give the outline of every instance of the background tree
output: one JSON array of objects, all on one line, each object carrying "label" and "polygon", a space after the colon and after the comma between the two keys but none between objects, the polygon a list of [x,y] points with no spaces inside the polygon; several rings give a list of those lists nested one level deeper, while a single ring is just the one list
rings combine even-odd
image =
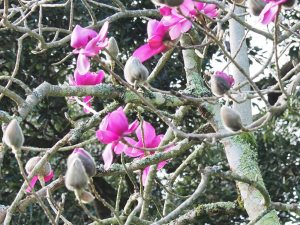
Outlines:
[{"label": "background tree", "polygon": [[[161,54],[157,54],[143,63],[149,70],[148,85],[134,89],[123,80],[123,66],[135,50],[146,43],[147,34],[146,27],[150,19],[160,20],[162,16],[151,1],[97,1],[90,0],[46,1],[11,1],[5,0],[1,2],[0,61],[0,120],[4,133],[8,124],[14,117],[20,122],[25,138],[21,159],[24,165],[31,157],[39,155],[43,157],[35,167],[35,172],[49,161],[56,178],[45,187],[35,186],[36,193],[23,194],[27,186],[12,152],[4,142],[0,145],[0,172],[1,177],[0,196],[0,221],[5,218],[5,224],[78,224],[247,224],[279,224],[278,220],[283,223],[299,224],[298,194],[299,190],[299,97],[297,93],[299,81],[299,5],[287,10],[282,8],[277,19],[268,25],[269,30],[256,28],[249,23],[253,16],[246,14],[246,23],[240,16],[249,11],[246,6],[217,1],[204,1],[216,5],[219,11],[215,19],[202,12],[193,21],[193,28],[170,43],[169,50]],[[163,153],[160,147],[153,156],[149,151],[143,159],[133,159],[123,154],[115,157],[109,170],[104,170],[102,154],[106,146],[96,139],[95,132],[106,114],[115,110],[120,106],[126,106],[126,114],[130,123],[136,119],[150,122],[158,134],[164,134],[163,146],[171,146],[171,150]],[[116,38],[120,50],[119,59],[113,68],[104,63],[107,58],[104,51],[92,60],[91,71],[102,69],[106,72],[104,83],[93,86],[70,86],[68,77],[74,74],[77,55],[73,54],[70,45],[71,34],[76,24],[99,31],[106,20],[110,22],[108,36]],[[77,201],[74,194],[65,188],[63,176],[67,168],[67,158],[75,147],[82,147],[94,157],[97,167],[97,174],[92,178],[89,190],[96,198],[91,204],[83,205]],[[220,108],[229,97],[231,106],[240,113],[243,123],[250,132],[241,131],[233,132],[224,130],[220,116]],[[210,75],[221,70],[234,75],[235,85],[229,91],[229,96],[215,97],[210,90]],[[80,102],[83,96],[93,96],[92,107],[95,113],[85,113]],[[256,34],[268,39],[272,48],[257,47]],[[141,184],[142,169],[152,164],[146,186]],[[168,164],[157,174],[155,165],[163,160],[168,160]],[[248,59],[251,66],[259,67],[258,72],[249,71]]]}]

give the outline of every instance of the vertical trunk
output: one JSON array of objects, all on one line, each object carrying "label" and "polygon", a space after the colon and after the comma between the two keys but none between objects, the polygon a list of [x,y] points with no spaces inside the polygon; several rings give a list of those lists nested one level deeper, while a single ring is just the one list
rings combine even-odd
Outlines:
[{"label": "vertical trunk", "polygon": [[[243,133],[244,134],[222,140],[229,165],[232,171],[243,176],[245,176],[258,182],[263,185],[263,181],[257,162],[257,156],[255,146],[255,140],[252,134]],[[249,62],[247,52],[247,47],[245,41],[241,46],[241,42],[245,33],[244,27],[231,18],[229,25],[230,25],[230,42],[231,54],[239,65],[249,74]],[[263,196],[254,188],[246,184],[237,181],[237,185],[245,208],[251,220],[252,220],[259,216],[266,208]],[[248,124],[252,122],[251,101],[246,101],[245,103],[239,104],[234,104],[233,107],[240,113],[244,123]],[[275,211],[271,211],[263,217],[255,224],[273,225],[280,224]],[[242,73],[231,63],[230,69],[230,73],[234,76],[236,84],[240,83],[245,79]],[[220,130],[224,129],[220,121],[220,115],[216,112],[214,119],[214,125],[216,130]],[[244,9],[238,7],[234,10],[236,14],[240,14],[244,12]],[[242,90],[249,90],[250,86],[245,86]],[[219,112],[219,108],[214,111]]]}]

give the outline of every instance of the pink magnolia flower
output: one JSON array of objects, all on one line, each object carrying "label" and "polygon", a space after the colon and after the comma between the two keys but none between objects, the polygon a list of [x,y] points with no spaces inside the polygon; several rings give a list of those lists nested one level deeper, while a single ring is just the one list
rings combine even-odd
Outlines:
[{"label": "pink magnolia flower", "polygon": [[[138,149],[139,148],[154,148],[158,147],[164,135],[156,135],[156,133],[154,127],[148,122],[144,121],[143,124],[138,127],[135,133],[137,137],[138,141],[136,141],[131,138],[123,138],[132,146],[129,146],[125,143],[119,143],[115,148],[115,152],[124,152],[127,156],[132,157],[137,157],[141,158],[146,157],[145,151]],[[142,182],[144,186],[146,183],[150,167],[148,165],[143,171],[142,178]],[[167,161],[163,161],[158,163],[157,171],[163,168],[167,163]],[[152,150],[149,154],[155,154]],[[170,150],[170,148],[169,147],[166,151]],[[144,136],[144,141],[143,138],[143,134]],[[143,128],[143,133],[142,131]],[[135,147],[130,147],[133,146]],[[136,147],[138,148],[133,148]]]},{"label": "pink magnolia flower", "polygon": [[191,0],[184,0],[184,2],[180,5],[179,10],[179,11],[175,8],[171,8],[167,6],[164,6],[160,8],[160,12],[163,16],[162,20],[161,20],[164,25],[170,27],[169,34],[171,38],[171,40],[174,40],[180,37],[180,35],[190,30],[192,26],[192,22],[189,20],[195,20],[195,19],[199,14],[199,12],[201,12],[212,18],[217,16],[218,14],[217,10],[216,9],[216,5],[199,2],[195,2]]},{"label": "pink magnolia flower", "polygon": [[265,0],[265,2],[267,2],[266,6],[264,7],[259,16],[259,21],[263,24],[267,25],[275,20],[277,14],[279,10],[279,6],[287,1],[288,0],[280,0],[276,1],[276,0],[273,1],[269,0]]},{"label": "pink magnolia flower", "polygon": [[187,19],[182,15],[178,13],[176,9],[167,10],[168,7],[164,6],[160,11],[163,16],[163,17],[161,21],[165,27],[166,26],[169,27],[169,33],[171,40],[174,40],[180,37],[180,35],[190,30],[192,26],[192,22]]},{"label": "pink magnolia flower", "polygon": [[[103,70],[99,70],[97,73],[91,72],[87,72],[86,74],[82,75],[79,73],[77,69],[76,69],[74,73],[74,79],[71,77],[69,77],[69,84],[74,86],[89,85],[96,85],[102,83],[105,76],[105,72]],[[83,102],[88,106],[91,107],[91,103],[92,97],[90,96],[86,96],[83,98]],[[90,113],[90,110],[86,107],[84,107],[84,112],[86,113]]]},{"label": "pink magnolia flower", "polygon": [[203,13],[209,17],[214,18],[218,16],[218,11],[215,4],[204,3],[200,2],[195,2],[195,6],[197,10]]},{"label": "pink magnolia flower", "polygon": [[94,31],[94,30],[86,28],[82,28],[80,25],[76,25],[71,35],[71,47],[75,48],[76,49],[84,48],[91,39],[97,36],[97,32]]},{"label": "pink magnolia flower", "polygon": [[[95,35],[95,34],[92,30],[84,28],[75,28],[72,34],[73,38],[73,40],[71,37],[71,46],[77,48],[72,53],[79,54],[77,60],[77,68],[79,73],[81,74],[85,74],[89,71],[90,67],[90,62],[89,57],[92,57],[98,55],[102,49],[104,49],[108,44],[108,38],[106,37],[108,30],[108,22],[105,22],[102,27],[99,33]],[[85,29],[84,32],[82,32],[82,29]]]},{"label": "pink magnolia flower", "polygon": [[[97,130],[96,135],[98,139],[101,143],[108,144],[103,152],[102,156],[104,161],[104,168],[108,170],[111,165],[113,160],[113,152],[118,144],[119,144],[119,140],[126,135],[130,134],[135,131],[138,126],[138,122],[136,119],[133,123],[129,124],[126,116],[124,112],[122,107],[119,107],[118,109],[108,114],[102,121],[99,127],[99,130]],[[114,153],[118,154],[117,152]]]},{"label": "pink magnolia flower", "polygon": [[164,26],[160,21],[154,20],[150,20],[147,25],[147,31],[148,37],[147,44],[141,46],[137,49],[134,51],[133,56],[139,59],[142,63],[147,60],[153,56],[162,52],[166,50],[168,48],[167,47],[164,42],[169,38],[166,35],[168,31],[168,27]]}]

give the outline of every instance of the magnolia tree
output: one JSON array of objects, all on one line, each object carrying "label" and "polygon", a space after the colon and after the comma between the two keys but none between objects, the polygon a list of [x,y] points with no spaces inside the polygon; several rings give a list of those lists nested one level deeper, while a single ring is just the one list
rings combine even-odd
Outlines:
[{"label": "magnolia tree", "polygon": [[[300,215],[300,207],[295,203],[273,201],[266,187],[258,164],[254,132],[258,132],[291,107],[300,81],[299,54],[290,59],[286,56],[286,50],[298,45],[300,25],[294,0],[252,0],[248,1],[188,0],[176,0],[156,1],[144,3],[148,8],[139,9],[140,4],[135,1],[108,1],[103,3],[91,0],[56,2],[46,0],[38,1],[23,0],[15,1],[3,0],[1,12],[1,40],[9,42],[4,34],[16,37],[17,45],[12,49],[16,56],[11,70],[1,75],[0,96],[1,106],[0,117],[3,133],[0,162],[3,168],[3,158],[9,158],[15,168],[5,175],[20,174],[21,178],[16,181],[13,197],[1,202],[0,224],[34,224],[27,221],[16,222],[35,202],[51,224],[198,224],[209,215],[236,215],[245,215],[250,224],[281,224],[277,213],[285,211]],[[36,74],[25,75],[26,59],[37,56],[32,66],[41,60],[47,61],[51,54],[59,55],[50,72],[44,67],[48,83]],[[266,40],[270,44],[261,50],[269,53],[256,67],[256,72],[249,71],[250,64],[249,41],[255,46],[255,34]],[[61,99],[65,100],[52,114],[64,113],[65,123],[54,122],[42,106],[49,107]],[[225,154],[225,158],[212,164],[208,160],[197,164],[206,151],[213,151],[217,145],[221,147],[212,154]],[[42,128],[39,118],[42,113],[57,132],[57,136]],[[192,171],[193,177],[189,182],[185,182],[185,197],[177,191],[181,181],[185,179],[187,171]],[[222,190],[231,187],[236,194],[230,199],[204,197],[209,196],[222,196]],[[48,143],[31,142],[32,128]],[[255,102],[261,111],[254,116],[251,102]],[[178,77],[177,84],[170,79],[160,78],[166,74]],[[57,22],[57,16],[61,10],[63,23]],[[274,82],[260,82],[270,75]],[[74,208],[79,209],[82,219],[76,217]],[[261,30],[254,26],[249,21],[260,24]],[[252,59],[261,60],[256,54],[252,55]],[[214,225],[219,218],[209,219]],[[114,198],[107,200],[111,192]],[[64,74],[58,78],[53,74]]]}]

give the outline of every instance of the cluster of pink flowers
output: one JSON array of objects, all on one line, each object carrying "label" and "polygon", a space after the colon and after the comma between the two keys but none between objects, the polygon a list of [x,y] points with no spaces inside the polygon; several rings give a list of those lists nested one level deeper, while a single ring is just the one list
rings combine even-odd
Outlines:
[{"label": "cluster of pink flowers", "polygon": [[[96,85],[102,83],[105,76],[104,70],[99,70],[97,73],[88,71],[90,70],[90,58],[99,54],[108,44],[107,31],[108,33],[108,22],[105,22],[102,27],[98,34],[94,30],[86,28],[82,28],[80,25],[76,25],[71,35],[71,47],[74,48],[73,53],[78,55],[77,61],[77,65],[73,77],[69,77],[69,84],[74,86],[89,85]],[[88,108],[91,107],[91,103],[92,97],[90,96],[84,96],[83,101],[88,107],[84,107],[84,112],[89,113],[90,112]]]},{"label": "cluster of pink flowers", "polygon": [[[122,153],[130,157],[140,159],[146,156],[145,151],[139,148],[154,148],[158,147],[164,135],[157,135],[153,126],[149,123],[145,121],[140,125],[137,120],[130,124],[129,125],[128,119],[125,114],[122,107],[119,107],[118,109],[108,114],[102,121],[96,134],[99,141],[107,145],[103,152],[102,156],[104,161],[104,167],[107,171],[113,163],[114,153],[118,155]],[[147,178],[149,171],[149,166],[143,170],[142,181],[145,186]],[[166,165],[167,161],[163,161],[158,164],[158,170],[162,168]],[[137,141],[127,136],[135,132],[137,139]],[[152,150],[149,154],[155,154]],[[164,151],[170,150],[169,148]]]},{"label": "cluster of pink flowers", "polygon": [[288,1],[289,0],[265,0],[263,1],[267,3],[266,5],[261,12],[259,16],[259,21],[263,24],[267,25],[272,22],[274,22],[275,19],[277,15],[281,5]]},{"label": "cluster of pink flowers", "polygon": [[218,14],[216,7],[216,5],[193,1],[194,0],[184,0],[184,2],[177,8],[164,5],[160,6],[160,13],[163,17],[160,21],[156,20],[151,20],[148,22],[147,29],[148,39],[146,44],[139,47],[133,54],[133,56],[138,58],[142,62],[146,61],[153,56],[162,52],[169,48],[169,43],[179,38],[181,34],[182,34],[190,30],[192,26],[192,22],[191,21],[195,20],[200,13],[202,13],[212,18],[216,17]]}]

